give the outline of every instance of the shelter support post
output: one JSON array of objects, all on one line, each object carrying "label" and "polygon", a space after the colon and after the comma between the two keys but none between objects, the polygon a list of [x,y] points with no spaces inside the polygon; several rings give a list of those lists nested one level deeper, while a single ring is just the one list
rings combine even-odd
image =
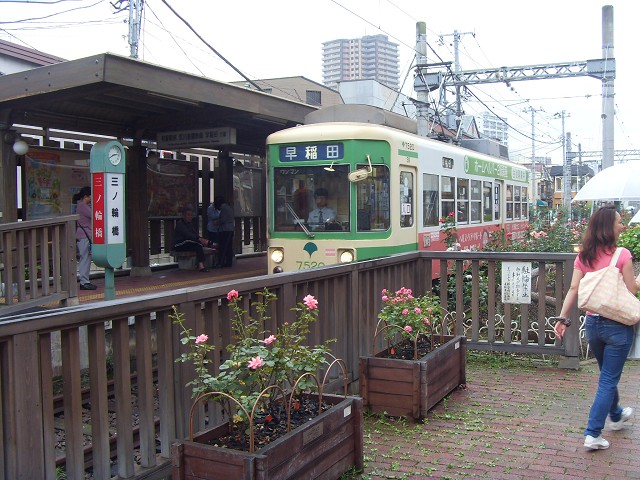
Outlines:
[{"label": "shelter support post", "polygon": [[13,150],[13,145],[15,138],[15,132],[10,129],[10,125],[2,120],[2,118],[9,115],[5,112],[0,112],[0,214],[0,223],[8,223],[18,221],[17,214],[18,210],[17,205],[17,165],[16,156]]},{"label": "shelter support post", "polygon": [[130,275],[134,277],[146,277],[151,276],[149,249],[149,238],[147,194],[147,167],[146,148],[141,146],[138,140],[135,145],[127,149],[126,175],[127,224],[127,249],[131,259],[131,268]]}]

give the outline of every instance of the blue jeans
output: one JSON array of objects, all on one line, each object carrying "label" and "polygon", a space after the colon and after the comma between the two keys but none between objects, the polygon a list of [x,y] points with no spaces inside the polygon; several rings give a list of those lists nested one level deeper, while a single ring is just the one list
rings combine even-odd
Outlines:
[{"label": "blue jeans", "polygon": [[620,421],[622,409],[619,404],[619,398],[617,386],[627,357],[631,348],[634,336],[634,328],[598,315],[587,315],[585,323],[585,330],[589,345],[597,361],[600,371],[598,387],[594,401],[590,411],[589,419],[584,434],[599,437],[603,428],[608,414],[612,421]]}]

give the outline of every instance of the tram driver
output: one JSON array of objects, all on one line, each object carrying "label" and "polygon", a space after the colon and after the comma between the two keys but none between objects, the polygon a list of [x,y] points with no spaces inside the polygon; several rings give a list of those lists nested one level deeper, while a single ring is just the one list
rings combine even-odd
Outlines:
[{"label": "tram driver", "polygon": [[[328,192],[325,188],[319,188],[314,192],[314,196],[316,203],[316,208],[310,212],[307,223],[311,228],[313,230],[324,230],[341,229],[339,222],[337,220],[335,210],[327,206]],[[338,228],[332,228],[333,225],[337,225]]]}]

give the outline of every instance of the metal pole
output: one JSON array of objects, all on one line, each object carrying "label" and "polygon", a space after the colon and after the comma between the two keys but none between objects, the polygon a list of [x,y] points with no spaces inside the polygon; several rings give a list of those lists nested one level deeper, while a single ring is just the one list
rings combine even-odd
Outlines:
[{"label": "metal pole", "polygon": [[536,177],[535,154],[535,109],[532,107],[530,107],[531,114],[532,132],[531,136],[532,140],[532,161],[531,165],[532,181],[532,197],[533,207],[537,209],[537,192]]},{"label": "metal pole", "polygon": [[[603,154],[602,161],[602,169],[613,166],[614,162],[614,84],[615,73],[604,78],[602,84],[603,107],[602,114],[603,127],[602,140],[602,150]],[[602,7],[602,57],[606,60],[614,60],[613,15],[613,6],[607,5]]]},{"label": "metal pole", "polygon": [[[429,131],[428,122],[428,98],[429,92],[428,87],[425,85],[420,88],[416,88],[416,98],[417,96],[416,109],[417,133],[421,136],[427,136]],[[416,22],[416,75],[423,75],[423,68],[427,65],[426,46],[426,22]]]},{"label": "metal pole", "polygon": [[[564,109],[561,113],[562,123],[562,138],[563,172],[563,207],[569,211],[571,199],[571,165],[567,155],[566,148],[565,125],[565,112]],[[568,218],[571,215],[567,215]]]}]

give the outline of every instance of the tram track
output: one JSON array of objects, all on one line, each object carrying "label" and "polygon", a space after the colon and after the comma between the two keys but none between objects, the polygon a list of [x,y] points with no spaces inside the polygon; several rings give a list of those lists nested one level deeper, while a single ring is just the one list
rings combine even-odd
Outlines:
[{"label": "tram track", "polygon": [[[59,394],[54,396],[53,400],[54,422],[56,434],[56,468],[66,464],[65,443],[64,406],[64,394]],[[91,394],[89,386],[81,390],[81,403],[83,410],[83,418],[87,418],[82,427],[83,437],[85,444],[83,449],[84,463],[85,470],[90,470],[93,466],[93,451],[91,439],[91,429],[90,398]],[[117,456],[117,433],[115,428],[116,418],[116,412],[111,408],[115,403],[115,383],[110,379],[107,383],[107,403],[109,407],[110,426],[109,441],[109,458],[113,461]],[[132,429],[133,439],[132,443],[134,450],[140,446],[140,439],[139,426],[136,422]],[[132,398],[136,404],[137,374],[131,374]],[[153,369],[153,384],[157,387],[157,369]],[[159,417],[155,416],[154,423],[156,431],[159,427],[160,421]],[[137,412],[132,414],[137,418]]]}]

